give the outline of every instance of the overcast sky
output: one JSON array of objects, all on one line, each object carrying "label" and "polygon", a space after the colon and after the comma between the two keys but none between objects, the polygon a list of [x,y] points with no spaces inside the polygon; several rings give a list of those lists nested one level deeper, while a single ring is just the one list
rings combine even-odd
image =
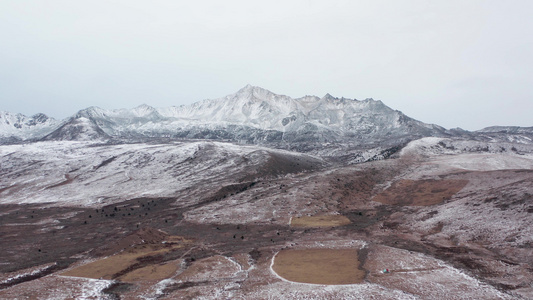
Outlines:
[{"label": "overcast sky", "polygon": [[106,109],[131,108],[144,103],[157,107],[188,104],[205,99],[218,98],[234,92],[249,83],[295,98],[307,95],[346,97],[359,99],[374,98],[416,119],[450,128],[475,130],[492,125],[533,126],[533,1],[449,1],[353,1],[292,0],[288,1],[144,1],[0,0],[0,110],[32,114],[42,112],[56,118],[64,118],[87,106],[99,106]]}]

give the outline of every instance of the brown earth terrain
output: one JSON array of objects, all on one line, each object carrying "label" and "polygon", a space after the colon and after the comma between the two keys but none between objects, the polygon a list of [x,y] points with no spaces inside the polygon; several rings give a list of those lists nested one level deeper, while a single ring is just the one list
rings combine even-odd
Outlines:
[{"label": "brown earth terrain", "polygon": [[[162,263],[158,264],[158,260],[162,260],[162,256],[179,248],[186,247],[187,243],[182,237],[168,236],[163,243],[148,239],[139,241],[125,248],[117,254],[85,264],[62,273],[62,275],[69,276],[82,277],[98,279],[119,279],[124,281],[128,281],[138,277],[140,273],[145,273],[149,270],[151,270],[151,277],[157,277],[160,272],[167,273],[170,268],[175,270],[178,268]],[[121,244],[127,241],[131,241],[130,236],[122,240]],[[140,234],[134,234],[136,238]]]},{"label": "brown earth terrain", "polygon": [[400,180],[393,183],[391,187],[374,197],[373,200],[388,205],[413,206],[429,206],[439,204],[449,199],[463,188],[469,182],[465,180]]},{"label": "brown earth terrain", "polygon": [[350,219],[345,216],[341,215],[326,215],[324,216],[304,216],[300,217],[292,218],[290,224],[293,227],[307,227],[311,228],[320,227],[333,227],[346,225],[351,223]]},{"label": "brown earth terrain", "polygon": [[287,280],[295,282],[332,285],[361,283],[365,276],[365,271],[359,268],[358,253],[356,249],[307,249],[303,250],[283,250],[275,255],[272,268],[277,274]]},{"label": "brown earth terrain", "polygon": [[[36,204],[0,204],[0,299],[37,298],[69,299],[83,297],[98,299],[190,299],[202,297],[208,299],[296,299],[300,298],[319,299],[357,298],[400,299],[525,299],[533,297],[532,225],[533,219],[533,170],[508,170],[476,171],[436,168],[421,161],[407,163],[400,159],[367,163],[361,165],[313,170],[295,160],[288,167],[285,157],[267,159],[266,175],[237,174],[240,182],[234,181],[215,187],[208,181],[175,197],[137,197],[110,204],[96,204],[92,207],[56,206],[53,202]],[[51,190],[70,184],[62,182]],[[277,162],[285,167],[276,169]]]}]

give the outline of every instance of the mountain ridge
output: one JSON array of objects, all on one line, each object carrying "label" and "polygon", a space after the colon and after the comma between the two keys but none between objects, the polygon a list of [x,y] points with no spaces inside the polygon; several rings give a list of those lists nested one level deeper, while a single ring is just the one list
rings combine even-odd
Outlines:
[{"label": "mountain ridge", "polygon": [[335,97],[328,94],[321,98],[314,96],[306,96],[294,99],[288,96],[275,94],[263,88],[247,85],[236,92],[221,98],[204,100],[188,105],[157,109],[145,104],[130,110],[123,109],[108,111],[93,107],[80,111],[77,115],[89,118],[107,134],[113,137],[139,137],[152,138],[164,136],[173,138],[212,139],[223,139],[255,144],[307,142],[312,143],[337,142],[357,142],[363,144],[378,142],[387,137],[402,137],[413,134],[418,137],[444,134],[446,130],[438,125],[422,123],[386,106],[383,102],[370,99],[361,100]]},{"label": "mountain ridge", "polygon": [[[385,105],[382,101],[369,98],[362,100],[334,97],[328,93],[322,97],[308,95],[298,98],[277,94],[260,87],[247,85],[234,93],[215,99],[206,99],[187,105],[158,108],[145,104],[129,109],[118,109],[108,110],[93,106],[80,110],[69,118],[59,121],[42,114],[38,114],[30,118],[19,114],[15,117],[9,113],[0,113],[0,143],[31,142],[41,140],[84,140],[124,142],[146,141],[155,139],[164,140],[198,139],[218,140],[249,144],[256,144],[301,151],[307,151],[335,147],[345,148],[394,147],[422,137],[457,137],[481,140],[502,139],[506,141],[519,141],[527,143],[533,131],[514,127],[496,129],[492,127],[474,132],[455,129],[448,130],[436,124],[423,123]],[[8,120],[22,120],[16,124],[27,124],[18,128]]]}]

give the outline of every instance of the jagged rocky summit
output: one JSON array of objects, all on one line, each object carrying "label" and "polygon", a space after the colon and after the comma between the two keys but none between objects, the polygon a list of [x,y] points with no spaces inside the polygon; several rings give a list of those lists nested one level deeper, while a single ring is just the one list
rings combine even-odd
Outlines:
[{"label": "jagged rocky summit", "polygon": [[[390,108],[380,101],[370,99],[360,100],[334,97],[328,94],[321,98],[314,96],[305,96],[297,99],[273,93],[263,88],[248,85],[235,93],[221,98],[197,102],[193,104],[163,108],[154,108],[146,104],[132,109],[107,110],[96,107],[87,108],[62,121],[58,121],[41,114],[30,117],[2,112],[0,116],[0,142],[5,143],[45,140],[73,140],[127,142],[152,140],[167,141],[187,139],[205,139],[264,145],[300,151],[308,151],[334,144],[349,147],[393,147],[418,138],[431,136],[444,137],[461,136],[471,138],[494,135],[502,135],[501,130],[489,129],[475,133],[459,130],[448,130],[435,124],[428,124],[412,119],[401,112]],[[515,128],[510,134],[532,136],[531,130],[524,132]]]}]

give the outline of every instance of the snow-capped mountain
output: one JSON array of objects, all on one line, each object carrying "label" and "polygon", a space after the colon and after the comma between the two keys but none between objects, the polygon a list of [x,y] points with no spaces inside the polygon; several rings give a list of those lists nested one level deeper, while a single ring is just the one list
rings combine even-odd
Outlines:
[{"label": "snow-capped mountain", "polygon": [[61,122],[49,117],[43,113],[36,114],[30,117],[18,113],[16,114],[0,111],[0,141],[16,141],[32,139],[41,137],[55,129]]},{"label": "snow-capped mountain", "polygon": [[369,98],[362,101],[343,98],[336,98],[328,94],[321,98],[314,96],[307,96],[295,99],[282,95],[278,95],[264,89],[248,85],[235,93],[219,99],[201,101],[189,106],[183,106],[168,110],[159,110],[161,115],[180,120],[188,120],[189,124],[220,127],[229,125],[244,126],[265,131],[270,130],[282,133],[281,140],[288,141],[313,141],[324,142],[341,141],[348,137],[367,142],[368,138],[373,139],[381,135],[397,136],[406,134],[427,135],[443,133],[445,129],[439,126],[426,124],[412,119],[399,112],[388,107],[381,102]]},{"label": "snow-capped mountain", "polygon": [[[475,133],[459,130],[448,130],[437,125],[427,124],[413,119],[387,106],[383,102],[370,99],[360,100],[334,97],[328,94],[321,98],[316,96],[306,96],[294,99],[288,96],[276,94],[262,88],[248,85],[234,93],[221,98],[200,101],[193,104],[163,108],[154,108],[145,104],[132,109],[107,110],[96,107],[91,107],[81,110],[69,118],[60,122],[42,115],[28,117],[6,113],[0,114],[0,142],[10,143],[22,140],[91,140],[138,141],[149,139],[204,139],[230,141],[242,143],[267,145],[279,148],[286,148],[303,152],[327,148],[332,144],[346,146],[342,149],[369,148],[378,146],[394,147],[415,139],[428,136],[447,137],[459,136],[465,138],[490,140],[503,129],[487,129]],[[505,130],[514,136],[523,130],[515,127]],[[521,140],[527,143],[527,138],[531,135],[529,130]]]},{"label": "snow-capped mountain", "polygon": [[110,137],[99,127],[91,120],[87,118],[83,117],[73,118],[68,121],[55,130],[51,133],[45,136],[42,140],[65,140],[88,141],[99,141],[108,140]]},{"label": "snow-capped mountain", "polygon": [[[156,109],[147,105],[142,105],[133,109],[106,110],[96,107],[91,107],[81,110],[72,117],[64,121],[62,126],[54,132],[48,132],[45,139],[69,140],[81,138],[70,131],[65,132],[65,125],[75,122],[76,131],[89,131],[88,127],[82,130],[80,126],[88,126],[101,138],[108,136],[117,139],[167,138],[208,139],[228,140],[256,144],[320,143],[343,142],[359,145],[401,140],[405,141],[424,136],[446,135],[446,130],[440,126],[427,124],[412,119],[378,101],[371,99],[359,100],[343,98],[336,98],[328,94],[321,98],[314,96],[307,96],[295,99],[284,95],[277,95],[263,88],[247,85],[236,93],[217,99],[200,101],[191,105]],[[82,118],[89,120],[83,122],[75,121]]]},{"label": "snow-capped mountain", "polygon": [[264,130],[275,130],[283,132],[297,131],[302,125],[306,124],[334,131],[356,131],[365,130],[376,125],[383,125],[378,123],[388,123],[395,127],[399,127],[405,116],[399,112],[393,110],[386,106],[380,101],[369,99],[363,101],[341,98],[336,98],[328,94],[321,98],[314,96],[307,96],[295,99],[282,95],[278,95],[262,88],[247,85],[236,93],[218,99],[201,101],[189,106],[178,107],[170,111],[161,109],[160,114],[170,117],[181,119],[187,119],[195,122],[206,123],[230,124],[248,126]]},{"label": "snow-capped mountain", "polygon": [[477,131],[477,132],[486,133],[499,133],[518,134],[533,134],[533,127],[529,127],[509,126],[491,126]]}]

